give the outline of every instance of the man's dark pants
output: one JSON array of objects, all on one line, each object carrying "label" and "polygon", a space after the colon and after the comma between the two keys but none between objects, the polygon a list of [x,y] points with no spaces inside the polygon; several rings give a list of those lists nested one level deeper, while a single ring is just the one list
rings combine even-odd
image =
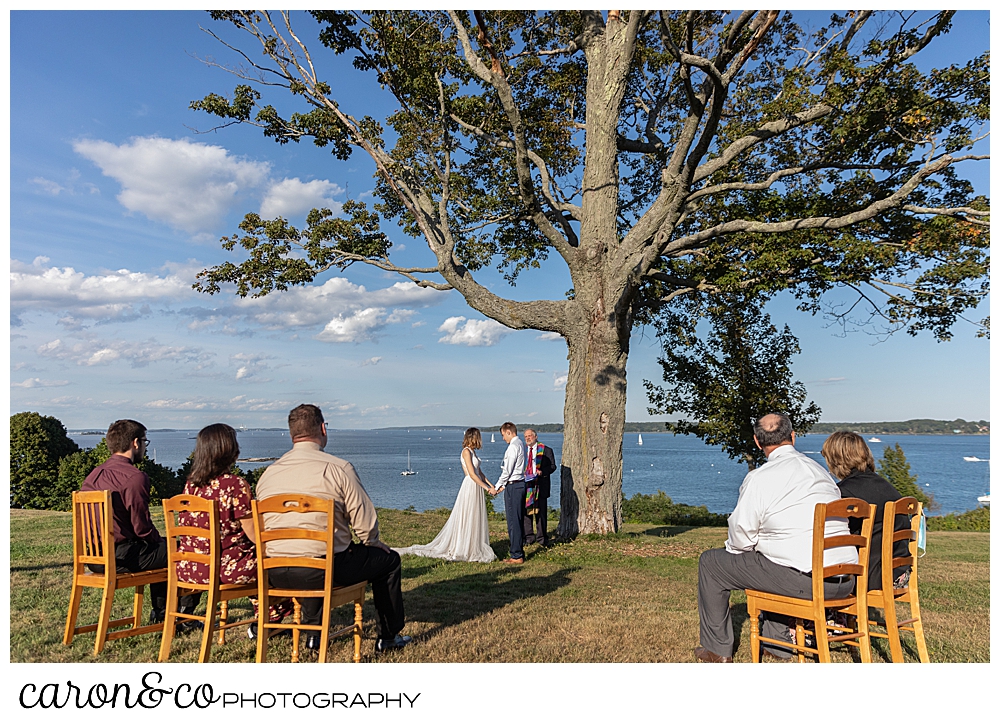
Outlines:
[{"label": "man's dark pants", "polygon": [[[352,542],[347,549],[334,555],[334,583],[338,586],[346,586],[365,581],[371,582],[374,605],[379,615],[379,638],[391,640],[403,629],[405,623],[401,584],[401,563],[398,553]],[[322,588],[324,574],[321,569],[293,568],[273,568],[269,574],[270,584],[275,587],[291,589],[313,590]],[[304,597],[301,602],[303,624],[318,625],[322,619],[322,599]]]},{"label": "man's dark pants", "polygon": [[537,510],[536,514],[529,514],[526,509],[524,519],[524,530],[525,532],[524,543],[529,544],[537,542],[544,545],[548,543],[547,532],[547,518],[548,514],[547,503],[547,498],[539,498],[536,503],[533,509]]},{"label": "man's dark pants", "polygon": [[[125,541],[115,545],[116,561],[116,569],[118,573],[132,573],[165,568],[167,564],[167,551],[165,538],[160,538],[158,542],[153,543],[146,540]],[[166,610],[167,582],[149,584],[151,609],[161,612]],[[179,597],[179,607],[194,610],[201,596],[201,592],[191,595],[187,595]],[[87,565],[93,571],[103,575],[104,565]]]},{"label": "man's dark pants", "polygon": [[[167,554],[166,541],[163,537],[156,542],[139,539],[116,543],[115,547],[116,567],[118,573],[132,573],[165,568],[167,564]],[[149,584],[151,609],[157,611],[165,611],[166,605],[167,582]],[[104,565],[87,565],[94,573],[104,574]]]},{"label": "man's dark pants", "polygon": [[515,559],[524,559],[523,547],[524,531],[525,489],[525,481],[520,481],[508,483],[504,489],[505,514],[510,542],[510,558]]},{"label": "man's dark pants", "polygon": [[[752,589],[803,599],[812,599],[812,575],[778,564],[756,551],[733,554],[722,548],[709,549],[701,555],[699,562],[698,604],[700,625],[700,646],[720,656],[729,657],[733,654],[734,636],[730,615],[730,591]],[[824,582],[824,594],[828,599],[849,595],[853,590],[855,579],[851,578],[844,583]],[[781,639],[786,638],[787,624],[765,617],[761,630],[762,637]],[[789,649],[766,645],[762,647],[781,657],[787,657],[790,653]]]}]

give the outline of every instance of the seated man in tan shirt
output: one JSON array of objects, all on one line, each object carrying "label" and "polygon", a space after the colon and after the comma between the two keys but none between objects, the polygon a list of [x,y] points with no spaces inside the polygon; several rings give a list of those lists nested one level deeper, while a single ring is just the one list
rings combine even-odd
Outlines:
[{"label": "seated man in tan shirt", "polygon": [[[371,583],[374,603],[379,615],[379,637],[376,643],[376,653],[405,647],[413,638],[399,634],[405,624],[401,585],[401,558],[379,539],[379,529],[375,507],[364,489],[354,468],[349,462],[324,452],[327,441],[327,428],[320,409],[312,404],[303,404],[289,412],[289,428],[294,448],[265,470],[258,483],[256,493],[260,500],[279,494],[302,494],[334,500],[335,525],[333,581],[340,587],[367,580]],[[317,589],[322,587],[324,571],[302,568],[275,568],[268,573],[271,584],[277,587],[296,589]],[[322,557],[326,547],[320,542],[305,540],[287,540],[267,543],[268,556],[301,557]],[[325,529],[325,516],[320,513],[269,514],[264,517],[264,530],[293,525],[309,529]],[[302,623],[318,625],[321,621],[322,601],[314,598],[302,599]],[[306,648],[319,648],[320,636],[314,632],[304,635]],[[352,542],[352,529],[363,544]]]}]

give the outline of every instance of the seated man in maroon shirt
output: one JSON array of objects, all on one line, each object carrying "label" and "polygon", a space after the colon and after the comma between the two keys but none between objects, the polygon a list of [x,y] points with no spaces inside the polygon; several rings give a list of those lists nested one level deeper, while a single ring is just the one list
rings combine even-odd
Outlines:
[{"label": "seated man in maroon shirt", "polygon": [[[111,424],[106,435],[106,443],[112,454],[108,460],[94,469],[87,477],[80,491],[111,491],[112,509],[117,566],[118,572],[136,572],[167,567],[166,541],[151,522],[149,507],[151,487],[149,477],[134,465],[144,458],[148,443],[145,426],[135,420],[119,420]],[[150,624],[163,622],[165,615],[167,583],[150,584],[151,607]],[[95,572],[103,572],[103,566],[94,566]]]}]

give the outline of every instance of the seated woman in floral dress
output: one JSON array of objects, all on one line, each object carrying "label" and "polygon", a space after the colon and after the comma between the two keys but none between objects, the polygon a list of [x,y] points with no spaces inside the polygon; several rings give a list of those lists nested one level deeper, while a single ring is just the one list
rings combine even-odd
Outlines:
[{"label": "seated woman in floral dress", "polygon": [[[251,491],[245,479],[229,472],[240,454],[236,430],[225,424],[212,424],[198,432],[190,473],[185,484],[184,493],[218,501],[221,547],[220,554],[220,584],[242,584],[255,582],[257,578],[257,566],[254,528],[251,509]],[[184,560],[177,563],[178,582],[208,583],[209,567],[202,563]],[[179,550],[207,554],[210,550],[208,540],[204,538],[181,536],[178,542]],[[184,512],[179,515],[179,525],[207,528],[208,521],[205,514]],[[290,608],[290,601],[281,601],[271,606],[271,621],[281,620]],[[252,598],[255,616],[257,612],[257,600]],[[250,635],[254,638],[256,625],[253,624]]]}]

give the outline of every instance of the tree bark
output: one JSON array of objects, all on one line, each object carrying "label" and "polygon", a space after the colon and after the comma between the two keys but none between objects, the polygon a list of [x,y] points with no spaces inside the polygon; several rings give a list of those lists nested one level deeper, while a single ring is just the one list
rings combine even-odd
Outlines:
[{"label": "tree bark", "polygon": [[622,448],[626,400],[626,365],[628,354],[628,332],[623,337],[614,316],[605,311],[603,300],[599,295],[592,307],[585,303],[573,306],[580,310],[590,308],[590,313],[572,326],[567,335],[569,367],[565,396],[561,480],[561,514],[557,535],[570,538],[579,533],[606,533],[619,531],[622,521]]}]

